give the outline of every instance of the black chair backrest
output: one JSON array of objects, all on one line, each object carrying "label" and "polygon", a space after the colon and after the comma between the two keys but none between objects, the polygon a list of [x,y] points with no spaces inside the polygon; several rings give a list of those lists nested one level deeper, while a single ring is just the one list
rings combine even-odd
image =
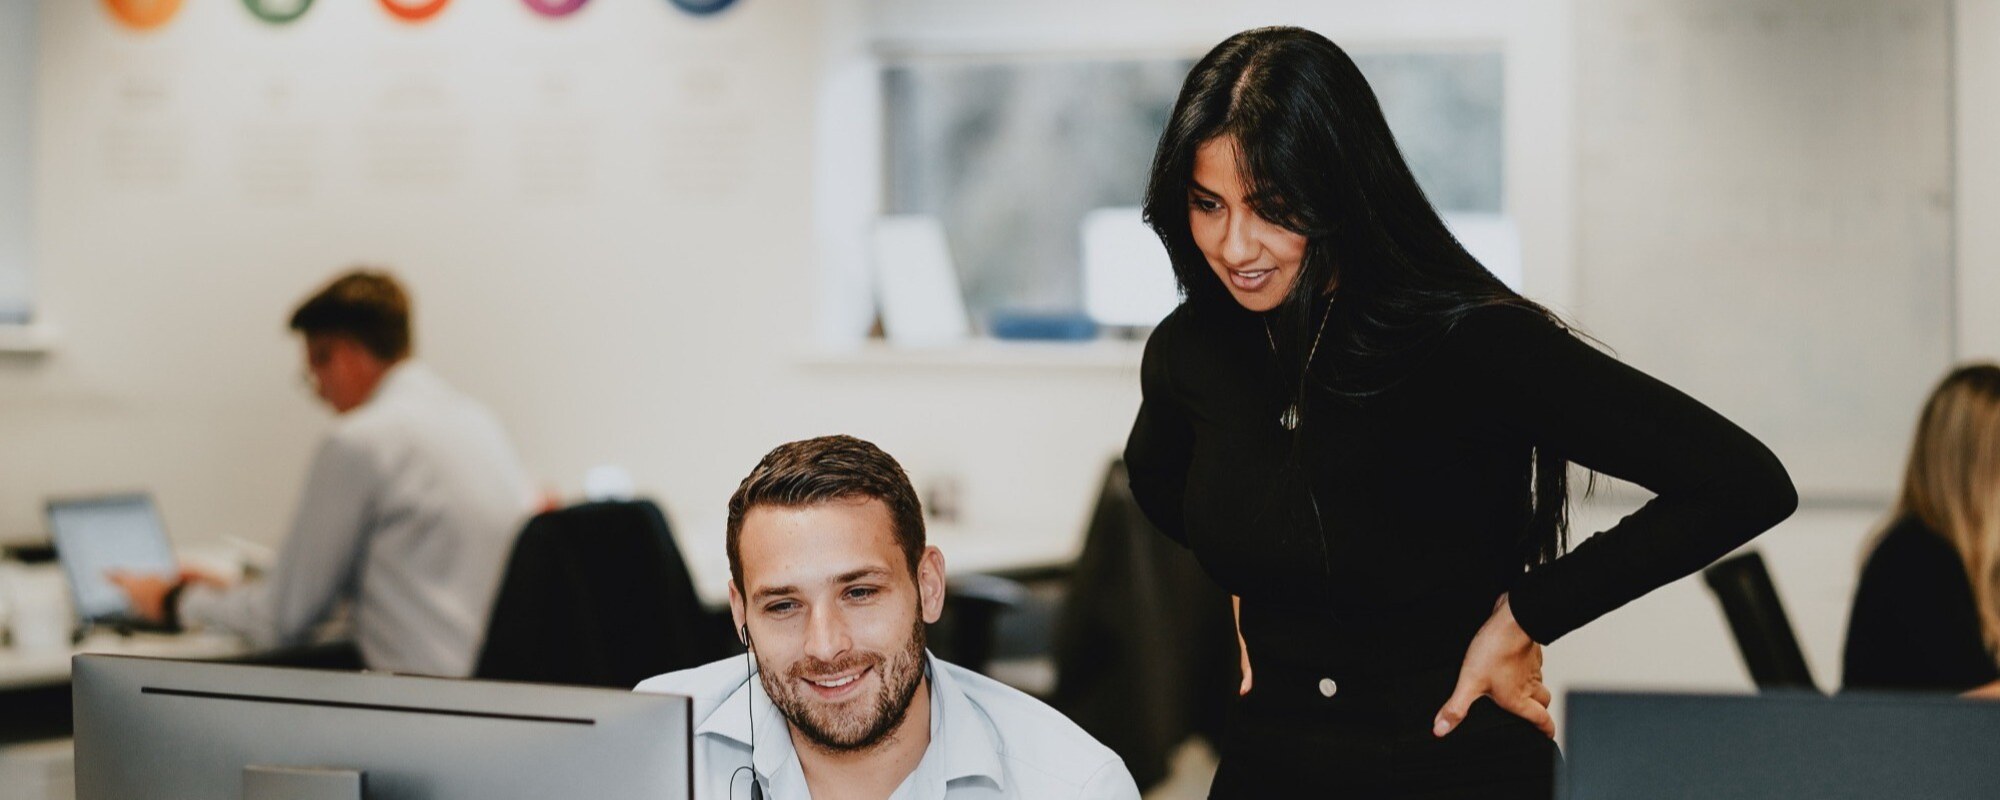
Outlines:
[{"label": "black chair backrest", "polygon": [[1754,682],[1760,690],[1818,690],[1763,559],[1757,552],[1751,551],[1719,561],[1703,571],[1704,579],[1722,606],[1741,654]]},{"label": "black chair backrest", "polygon": [[517,539],[495,602],[474,677],[482,678],[626,688],[654,675],[694,666],[728,655],[734,641],[725,618],[708,613],[702,606],[663,514],[655,504],[644,501],[585,503],[535,516]]},{"label": "black chair backrest", "polygon": [[1239,680],[1236,640],[1228,596],[1208,578],[1190,551],[1156,530],[1134,499],[1122,460],[1107,469],[1089,524],[1084,547],[1058,619],[1054,647],[1058,681],[1049,703],[1119,755],[1143,791],[1168,777],[1172,755],[1190,735],[1202,734],[1217,744]]},{"label": "black chair backrest", "polygon": [[988,673],[997,651],[1000,617],[1024,604],[1028,598],[1028,590],[1022,583],[1006,577],[982,574],[952,576],[947,583],[944,611],[938,623],[931,625],[927,634],[930,649],[938,658],[983,674]]}]

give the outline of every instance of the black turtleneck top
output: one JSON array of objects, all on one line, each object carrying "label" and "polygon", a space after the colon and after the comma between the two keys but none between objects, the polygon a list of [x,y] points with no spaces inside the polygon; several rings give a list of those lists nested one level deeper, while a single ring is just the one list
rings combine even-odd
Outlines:
[{"label": "black turtleneck top", "polygon": [[[1699,569],[1787,517],[1797,506],[1796,492],[1778,459],[1755,438],[1699,402],[1589,346],[1533,310],[1506,305],[1474,310],[1414,356],[1391,387],[1357,401],[1316,386],[1341,367],[1331,340],[1318,355],[1295,432],[1278,422],[1293,393],[1272,348],[1263,316],[1231,305],[1187,303],[1161,323],[1147,344],[1142,371],[1144,400],[1125,452],[1134,494],[1152,522],[1189,548],[1221,587],[1243,599],[1241,626],[1254,664],[1339,676],[1455,667],[1502,593],[1509,593],[1516,620],[1535,641],[1546,643],[1652,590]],[[1531,518],[1533,448],[1544,448],[1581,466],[1640,485],[1657,495],[1636,512],[1552,562],[1525,572],[1520,542]]]}]

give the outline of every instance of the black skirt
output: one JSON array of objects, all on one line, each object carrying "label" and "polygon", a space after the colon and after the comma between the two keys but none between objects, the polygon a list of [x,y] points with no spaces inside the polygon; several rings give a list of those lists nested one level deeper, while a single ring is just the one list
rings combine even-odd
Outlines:
[{"label": "black skirt", "polygon": [[1328,684],[1323,677],[1256,670],[1251,694],[1239,699],[1231,713],[1210,798],[1298,797],[1501,800],[1552,799],[1560,754],[1554,742],[1528,722],[1481,697],[1458,728],[1440,740],[1430,732],[1436,715],[1450,695],[1458,673],[1456,667]]}]

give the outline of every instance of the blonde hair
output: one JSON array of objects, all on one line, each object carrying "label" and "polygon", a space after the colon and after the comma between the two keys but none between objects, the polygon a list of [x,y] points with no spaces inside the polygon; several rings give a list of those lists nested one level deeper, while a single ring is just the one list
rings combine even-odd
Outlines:
[{"label": "blonde hair", "polygon": [[1940,382],[1925,405],[1917,430],[1896,510],[1896,517],[1913,516],[1949,541],[1961,558],[1977,604],[1983,639],[1990,654],[2000,649],[2000,367],[1989,362],[1960,366]]}]

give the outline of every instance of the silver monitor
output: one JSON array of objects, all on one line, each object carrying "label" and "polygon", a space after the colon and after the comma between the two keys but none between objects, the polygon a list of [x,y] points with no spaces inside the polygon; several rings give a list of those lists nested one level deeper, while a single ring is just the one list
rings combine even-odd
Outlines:
[{"label": "silver monitor", "polygon": [[475,800],[582,797],[605,799],[689,800],[693,795],[691,701],[685,697],[637,694],[615,690],[234,665],[82,654],[73,661],[77,800],[236,798],[251,800]]}]

